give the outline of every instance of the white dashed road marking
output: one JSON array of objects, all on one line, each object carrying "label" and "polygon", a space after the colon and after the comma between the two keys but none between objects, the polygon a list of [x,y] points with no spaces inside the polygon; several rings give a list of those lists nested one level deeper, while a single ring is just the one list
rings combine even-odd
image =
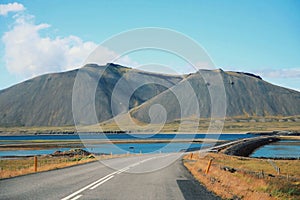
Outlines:
[{"label": "white dashed road marking", "polygon": [[164,156],[153,157],[149,158],[143,160],[128,166],[124,168],[107,175],[88,185],[71,194],[66,197],[61,199],[62,200],[76,200],[83,196],[83,195],[79,194],[86,190],[88,189],[92,190],[96,188],[106,182],[113,178],[115,174],[120,174],[130,169],[131,168],[153,159],[160,157],[164,157],[168,155],[164,155]]},{"label": "white dashed road marking", "polygon": [[105,179],[99,183],[90,188],[90,190],[92,190],[96,188],[107,181],[114,177],[115,176],[111,176]]}]

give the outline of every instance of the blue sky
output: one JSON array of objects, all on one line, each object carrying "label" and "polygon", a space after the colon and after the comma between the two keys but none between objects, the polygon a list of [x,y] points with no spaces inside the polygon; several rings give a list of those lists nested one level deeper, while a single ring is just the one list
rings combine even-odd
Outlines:
[{"label": "blue sky", "polygon": [[108,38],[121,32],[132,29],[146,27],[161,27],[175,30],[189,36],[203,46],[213,60],[217,67],[226,70],[245,71],[258,74],[271,83],[295,89],[300,91],[300,1],[283,0],[245,1],[232,0],[180,1],[134,1],[128,1],[54,0],[48,1],[33,0],[29,1],[12,1],[1,1],[0,20],[0,90],[29,78],[44,73],[69,70],[75,67],[79,67],[83,60],[96,46]]}]

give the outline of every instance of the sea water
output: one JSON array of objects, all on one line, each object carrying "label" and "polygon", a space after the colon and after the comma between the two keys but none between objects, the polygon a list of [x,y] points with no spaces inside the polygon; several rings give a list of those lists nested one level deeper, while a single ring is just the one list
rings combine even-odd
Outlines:
[{"label": "sea water", "polygon": [[[108,140],[112,142],[115,140],[148,140],[170,140],[170,142],[154,142],[149,143],[145,142],[141,143],[140,142],[122,143],[97,144],[93,145],[89,144],[84,149],[94,153],[112,154],[139,153],[157,153],[161,152],[166,153],[183,151],[191,148],[195,149],[199,149],[213,145],[212,143],[171,142],[175,140],[194,139],[204,139],[229,140],[233,140],[252,137],[255,135],[245,134],[219,134],[221,135],[213,134],[153,134],[155,135],[147,134],[81,134],[77,135],[31,135],[9,136],[0,136],[0,145],[22,143],[47,140],[48,141],[67,141],[82,140],[84,144],[84,140],[95,140],[99,141],[103,140],[107,141]],[[57,151],[65,151],[71,148],[52,148],[50,149],[26,150],[22,150],[0,151],[0,156],[25,156],[40,155],[51,154]]]},{"label": "sea water", "polygon": [[250,157],[259,157],[278,158],[300,158],[300,140],[280,140],[280,141],[263,146],[258,149],[251,154]]}]

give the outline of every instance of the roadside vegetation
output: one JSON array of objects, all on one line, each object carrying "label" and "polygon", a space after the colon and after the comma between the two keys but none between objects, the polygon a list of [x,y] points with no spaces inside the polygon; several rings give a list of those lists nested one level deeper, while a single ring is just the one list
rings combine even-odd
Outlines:
[{"label": "roadside vegetation", "polygon": [[[126,154],[122,155],[102,155],[96,156],[92,155],[85,155],[63,156],[48,156],[50,155],[42,156],[37,156],[37,172],[47,171],[57,169],[68,167],[81,164],[98,161],[98,160],[114,158],[127,156],[131,156],[131,154],[127,155]],[[35,173],[34,162],[34,157],[23,157],[19,158],[9,159],[4,159],[0,160],[0,179],[7,178],[34,173]]]},{"label": "roadside vegetation", "polygon": [[[206,155],[193,154],[185,155],[183,163],[186,167],[195,177],[198,180],[210,190],[225,199],[262,199],[266,200],[270,199],[289,199],[293,200],[300,199],[300,160],[272,160],[230,156],[218,153],[210,153]],[[212,164],[207,174],[206,171],[209,160],[212,160]],[[280,168],[279,172],[276,167]]]}]

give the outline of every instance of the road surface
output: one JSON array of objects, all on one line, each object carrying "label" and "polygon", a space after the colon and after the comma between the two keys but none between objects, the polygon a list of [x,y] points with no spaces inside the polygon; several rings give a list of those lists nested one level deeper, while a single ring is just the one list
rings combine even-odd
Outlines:
[{"label": "road surface", "polygon": [[0,181],[0,199],[60,199],[64,200],[87,199],[159,199],[200,199],[209,200],[220,199],[209,192],[193,178],[191,174],[186,170],[179,159],[174,162],[174,157],[178,157],[178,154],[154,154],[120,158],[111,159],[107,160],[103,163],[97,162],[56,170],[7,179]]}]

